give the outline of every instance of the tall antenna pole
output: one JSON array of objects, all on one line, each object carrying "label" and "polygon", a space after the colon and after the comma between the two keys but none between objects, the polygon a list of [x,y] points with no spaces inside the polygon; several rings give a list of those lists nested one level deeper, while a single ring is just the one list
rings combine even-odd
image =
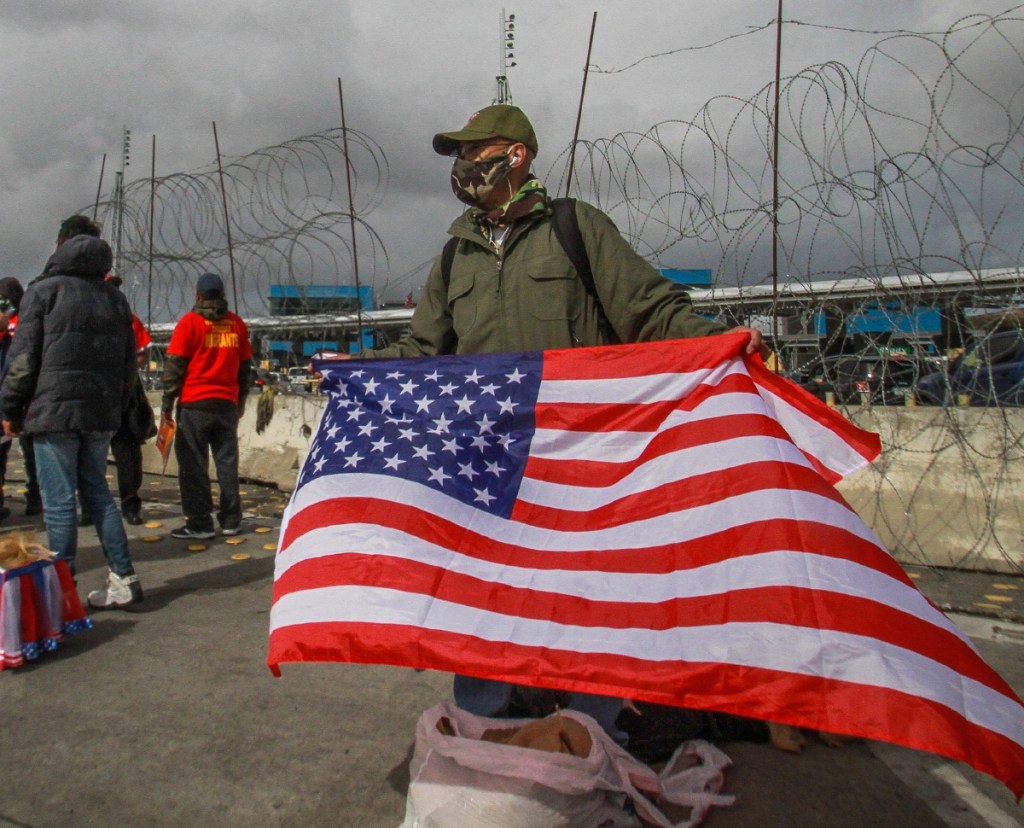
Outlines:
[{"label": "tall antenna pole", "polygon": [[216,123],[212,121],[217,161],[224,216],[228,249],[232,289],[232,301],[236,314],[239,310],[237,295],[233,247],[226,194]]},{"label": "tall antenna pole", "polygon": [[[773,179],[772,240],[772,341],[776,354],[780,353],[777,306],[778,298],[778,257],[779,235],[778,219],[779,207],[778,181],[780,88],[781,68],[782,28],[783,0],[778,0],[776,54],[774,98],[772,167]],[[776,370],[782,370],[777,356],[776,358]]]},{"label": "tall antenna pole", "polygon": [[123,238],[124,191],[124,177],[125,171],[130,162],[130,147],[131,131],[123,126],[122,143],[121,170],[115,174],[114,203],[114,225],[112,233],[113,273],[123,278],[122,268]]},{"label": "tall antenna pole", "polygon": [[507,78],[507,69],[516,66],[515,62],[507,63],[508,60],[514,58],[513,50],[515,42],[515,14],[506,15],[503,7],[499,21],[499,73],[496,79],[496,97],[492,100],[492,104],[509,104],[513,101]]},{"label": "tall antenna pole", "polygon": [[356,304],[358,333],[356,337],[361,351],[364,345],[363,340],[362,311],[361,312],[362,299],[356,243],[356,232],[354,206],[351,177],[351,165],[348,144],[348,137],[341,78],[337,78],[342,126],[346,176],[348,194],[354,278],[357,296]]},{"label": "tall antenna pole", "polygon": [[112,270],[116,275],[121,276],[121,239],[123,207],[123,181],[124,175],[123,171],[117,171],[115,175],[115,179],[112,202],[114,212],[110,238],[112,250]]},{"label": "tall antenna pole", "polygon": [[94,203],[93,221],[96,222],[98,214],[98,209],[105,169],[107,155],[105,152],[102,158],[100,175],[97,188],[96,197]]},{"label": "tall antenna pole", "polygon": [[156,136],[154,133],[152,137],[151,162],[151,188],[149,226],[149,244],[147,288],[147,327],[152,328],[152,297],[153,275],[154,235],[155,195],[155,170]]},{"label": "tall antenna pole", "polygon": [[596,27],[597,11],[593,15],[583,79],[580,96],[576,121],[570,154],[566,185],[565,196],[569,197],[574,166],[575,154],[579,134],[582,112],[589,69],[592,47]]}]

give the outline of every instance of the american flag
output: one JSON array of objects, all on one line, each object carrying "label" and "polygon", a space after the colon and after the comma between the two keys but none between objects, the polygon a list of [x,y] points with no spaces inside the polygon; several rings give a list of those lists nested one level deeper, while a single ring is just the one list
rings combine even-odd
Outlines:
[{"label": "american flag", "polygon": [[743,353],[744,334],[701,339],[535,353],[320,363],[327,403],[283,523],[275,577],[268,662],[337,661],[402,665],[730,713],[901,744],[960,759],[1004,781],[1018,797],[1024,792],[1024,708],[1010,687],[983,661],[967,638],[923,596],[832,485],[877,456],[879,440]]}]

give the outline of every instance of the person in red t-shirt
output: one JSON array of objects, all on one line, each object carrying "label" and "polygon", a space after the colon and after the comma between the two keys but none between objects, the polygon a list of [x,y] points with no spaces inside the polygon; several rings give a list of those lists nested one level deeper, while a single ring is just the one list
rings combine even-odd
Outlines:
[{"label": "person in red t-shirt", "polygon": [[137,361],[140,368],[144,368],[147,362],[146,356],[148,348],[151,343],[151,337],[145,326],[138,317],[133,314],[132,319],[133,332],[135,336],[136,346]]},{"label": "person in red t-shirt", "polygon": [[186,525],[171,532],[172,537],[184,539],[206,539],[214,537],[213,508],[208,463],[212,451],[220,492],[217,516],[223,535],[237,535],[241,530],[241,506],[238,481],[238,450],[237,429],[251,382],[252,349],[247,328],[242,319],[228,310],[221,277],[213,273],[205,273],[198,279],[196,302],[192,310],[180,319],[173,332],[164,363],[161,417],[166,422],[173,422],[175,400],[178,405],[177,429],[174,446],[179,472],[179,486]]}]

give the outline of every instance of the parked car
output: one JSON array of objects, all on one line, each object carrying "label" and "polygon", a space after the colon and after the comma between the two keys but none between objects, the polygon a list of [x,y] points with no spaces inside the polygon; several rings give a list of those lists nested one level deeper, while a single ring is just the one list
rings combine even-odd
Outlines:
[{"label": "parked car", "polygon": [[939,371],[938,363],[923,358],[897,355],[860,354],[825,357],[812,363],[797,381],[804,388],[821,399],[828,400],[828,393],[832,392],[835,403],[842,404],[904,405],[908,395],[914,394],[920,382],[927,376]]},{"label": "parked car", "polygon": [[855,356],[844,355],[816,358],[791,374],[790,378],[806,390],[823,400],[828,400],[831,395],[834,402],[842,402],[849,394],[853,379],[856,374],[856,367],[859,359]]},{"label": "parked car", "polygon": [[280,392],[287,390],[287,383],[277,371],[265,369],[260,367],[255,369],[255,375],[253,383],[257,391],[261,391],[267,387],[271,387]]},{"label": "parked car", "polygon": [[875,405],[905,405],[908,397],[916,397],[917,389],[926,378],[940,372],[941,365],[939,361],[909,356],[905,357],[890,355],[869,364],[864,378],[855,382],[855,391],[859,394],[866,392],[869,396],[870,402]]},{"label": "parked car", "polygon": [[291,393],[312,393],[318,389],[320,377],[304,366],[296,366],[288,369],[283,378],[285,390]]},{"label": "parked car", "polygon": [[925,404],[952,405],[962,395],[967,395],[971,405],[980,406],[1008,405],[1019,406],[1024,405],[1024,335],[1020,330],[995,333],[971,343],[962,355],[949,363],[947,370],[923,380],[917,390],[918,399]]}]

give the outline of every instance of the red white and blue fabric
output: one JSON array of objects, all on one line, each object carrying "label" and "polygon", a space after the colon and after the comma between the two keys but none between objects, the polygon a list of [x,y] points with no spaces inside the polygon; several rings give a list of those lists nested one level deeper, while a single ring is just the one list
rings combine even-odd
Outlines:
[{"label": "red white and blue fabric", "polygon": [[960,759],[1004,781],[1018,797],[1024,792],[1024,706],[956,626],[923,596],[832,485],[878,455],[879,441],[743,352],[744,334],[710,338],[564,351],[318,364],[328,401],[285,517],[277,559],[267,663],[276,674],[285,661],[340,661],[402,665],[712,710],[901,744]]},{"label": "red white and blue fabric", "polygon": [[34,660],[43,652],[56,650],[64,635],[80,632],[93,626],[79,599],[72,576],[64,561],[38,561],[24,566],[0,571],[0,670],[21,666],[26,661]]}]

